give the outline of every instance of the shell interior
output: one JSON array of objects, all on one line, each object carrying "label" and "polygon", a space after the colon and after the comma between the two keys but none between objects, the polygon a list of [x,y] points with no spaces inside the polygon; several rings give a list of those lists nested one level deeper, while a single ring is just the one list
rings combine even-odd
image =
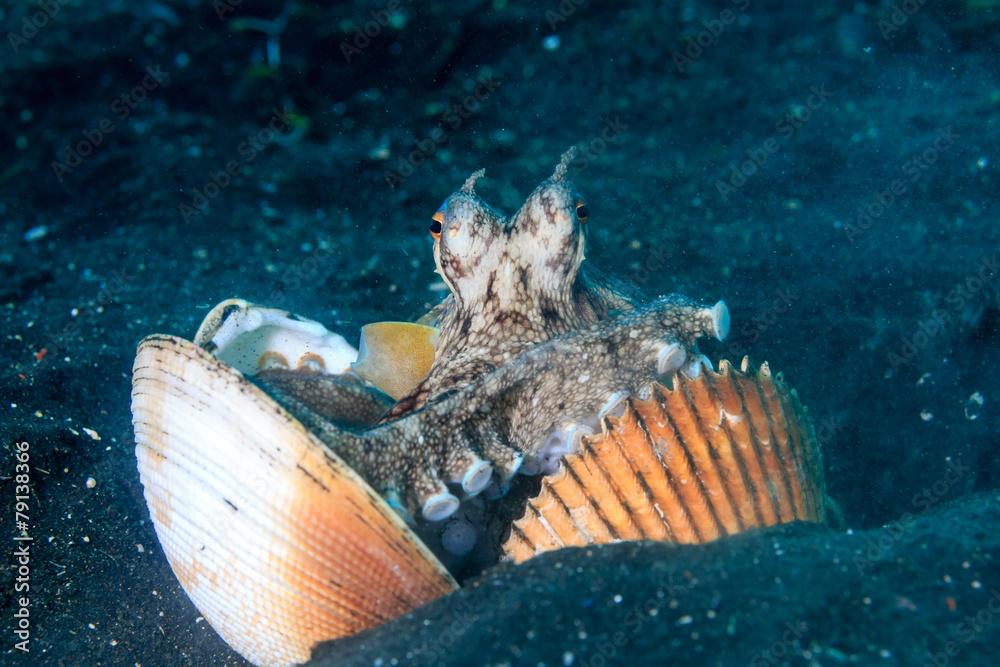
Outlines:
[{"label": "shell interior", "polygon": [[203,320],[194,339],[197,345],[212,350],[214,355],[246,375],[253,375],[266,369],[293,369],[330,374],[347,373],[359,352],[341,336],[328,330],[318,322],[291,314],[283,310],[259,306],[240,299],[228,299],[216,305]]}]

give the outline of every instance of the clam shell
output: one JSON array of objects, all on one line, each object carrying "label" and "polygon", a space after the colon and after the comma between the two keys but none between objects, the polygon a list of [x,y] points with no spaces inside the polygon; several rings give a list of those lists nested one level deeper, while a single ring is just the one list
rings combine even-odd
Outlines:
[{"label": "clam shell", "polygon": [[722,361],[719,372],[706,371],[694,378],[676,375],[673,389],[657,384],[648,399],[629,398],[620,417],[605,417],[602,433],[584,438],[579,452],[567,456],[559,470],[543,479],[540,493],[530,500],[503,547],[506,558],[519,562],[553,549],[626,540],[650,539],[680,543],[701,543],[755,528],[798,520],[820,522],[825,520],[824,482],[816,437],[797,395],[764,364],[752,375],[744,358],[741,371]]},{"label": "clam shell", "polygon": [[247,375],[254,375],[263,370],[275,368],[296,369],[331,374],[346,373],[359,354],[343,337],[328,330],[318,322],[295,315],[283,310],[256,305],[241,299],[226,299],[214,306],[201,323],[194,339],[195,344],[212,349],[218,358]]},{"label": "clam shell", "polygon": [[281,665],[306,661],[315,643],[347,636],[389,620],[458,588],[456,582],[396,513],[357,474],[276,403],[236,371],[184,339],[154,335],[140,343],[133,371],[132,409],[139,472],[155,530],[172,569],[185,591],[215,630],[252,664]]}]

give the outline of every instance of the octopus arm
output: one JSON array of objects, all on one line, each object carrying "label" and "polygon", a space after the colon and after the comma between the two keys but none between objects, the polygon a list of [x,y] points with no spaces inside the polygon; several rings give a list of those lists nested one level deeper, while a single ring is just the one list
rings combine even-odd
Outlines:
[{"label": "octopus arm", "polygon": [[352,375],[326,375],[314,373],[305,373],[283,369],[270,369],[260,373],[252,378],[267,393],[280,402],[289,405],[304,406],[320,417],[333,423],[350,428],[361,428],[373,426],[394,405],[394,400],[380,390]]},{"label": "octopus arm", "polygon": [[708,336],[723,338],[728,328],[728,314],[722,301],[710,308],[679,297],[667,297],[622,316],[569,333],[525,351],[501,367],[403,417],[363,433],[365,455],[346,454],[375,486],[398,498],[411,511],[420,511],[426,519],[441,520],[457,509],[460,500],[449,491],[448,483],[456,484],[469,496],[484,490],[494,473],[502,479],[509,476],[528,457],[547,457],[554,438],[561,456],[571,450],[563,440],[583,433],[582,427],[592,427],[612,400],[637,393],[657,379],[681,371],[696,375],[704,362],[697,350],[697,338]]}]

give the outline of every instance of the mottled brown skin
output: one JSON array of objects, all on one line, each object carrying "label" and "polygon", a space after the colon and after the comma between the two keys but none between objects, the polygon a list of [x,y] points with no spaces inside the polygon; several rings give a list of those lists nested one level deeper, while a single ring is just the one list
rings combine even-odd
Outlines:
[{"label": "mottled brown skin", "polygon": [[260,372],[252,379],[273,395],[291,395],[310,407],[319,417],[341,426],[357,429],[367,428],[376,423],[393,405],[393,400],[387,395],[373,388],[362,380],[352,375],[331,375],[287,369],[269,369]]},{"label": "mottled brown skin", "polygon": [[678,363],[660,371],[676,372],[685,359],[697,358],[697,338],[707,335],[723,336],[712,310],[682,298],[659,299],[644,307],[634,307],[630,300],[581,274],[585,240],[583,222],[578,212],[579,197],[564,177],[570,153],[509,220],[474,194],[475,175],[444,204],[440,236],[434,247],[436,264],[452,293],[435,313],[441,334],[435,362],[426,380],[391,411],[388,421],[361,433],[352,433],[328,421],[293,396],[280,396],[325,442],[388,497],[429,518],[445,517],[458,504],[445,482],[462,483],[468,472],[488,464],[502,481],[516,472],[527,456],[540,456],[549,434],[569,424],[596,424],[599,412],[612,396],[635,393],[658,378],[658,359],[669,344],[683,352]]},{"label": "mottled brown skin", "polygon": [[694,350],[697,338],[717,333],[707,309],[684,299],[664,298],[614,319],[604,320],[528,349],[507,364],[411,414],[359,434],[348,433],[323,420],[309,421],[317,434],[386,495],[400,498],[412,512],[423,505],[428,497],[447,491],[442,480],[452,480],[482,458],[501,470],[505,461],[536,452],[553,429],[564,422],[586,423],[592,421],[609,396],[619,392],[643,394],[645,388],[658,379],[656,357],[664,345],[675,342]]},{"label": "mottled brown skin", "polygon": [[426,379],[408,396],[400,400],[387,417],[387,421],[405,415],[503,365],[528,348],[633,307],[629,299],[587,277],[581,271],[585,246],[585,221],[578,213],[586,210],[582,198],[565,179],[566,160],[559,165],[552,177],[536,188],[519,211],[509,219],[475,195],[474,184],[483,172],[474,173],[461,190],[448,197],[439,212],[444,217],[433,248],[437,270],[452,291],[432,321],[440,330],[435,361]]}]

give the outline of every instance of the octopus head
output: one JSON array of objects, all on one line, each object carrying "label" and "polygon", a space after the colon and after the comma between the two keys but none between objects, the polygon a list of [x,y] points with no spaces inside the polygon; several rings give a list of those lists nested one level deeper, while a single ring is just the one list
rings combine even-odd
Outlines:
[{"label": "octopus head", "polygon": [[586,203],[574,186],[566,178],[566,170],[575,153],[572,149],[564,154],[553,175],[536,188],[510,222],[511,241],[522,264],[527,265],[536,284],[541,288],[559,289],[573,284],[585,256],[585,226],[589,216]]},{"label": "octopus head", "polygon": [[500,259],[503,249],[502,239],[505,235],[505,216],[484,202],[474,191],[475,182],[485,173],[481,170],[469,177],[461,189],[448,197],[433,216],[430,231],[434,241],[434,256],[437,270],[458,300],[467,301],[482,293],[484,279],[493,273]]}]

